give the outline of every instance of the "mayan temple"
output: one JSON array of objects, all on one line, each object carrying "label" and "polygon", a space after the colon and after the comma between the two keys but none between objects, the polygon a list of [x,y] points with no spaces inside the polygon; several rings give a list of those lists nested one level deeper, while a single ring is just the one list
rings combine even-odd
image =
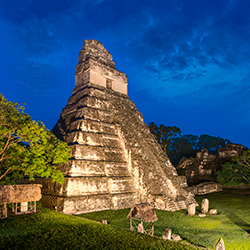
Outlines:
[{"label": "mayan temple", "polygon": [[195,202],[194,197],[184,189],[186,185],[185,177],[178,176],[174,167],[143,121],[142,115],[137,109],[134,103],[127,96],[127,79],[125,74],[117,70],[111,55],[100,42],[93,40],[85,40],[83,47],[79,54],[79,59],[75,74],[75,86],[72,94],[57,123],[53,129],[54,134],[59,138],[69,144],[72,150],[73,158],[70,162],[61,168],[65,176],[65,181],[63,185],[51,183],[47,180],[40,181],[43,185],[43,203],[48,206],[54,206],[59,211],[69,214],[76,214],[102,210],[130,208],[135,204],[146,202],[152,203],[156,208],[171,211],[187,208],[187,204]]}]

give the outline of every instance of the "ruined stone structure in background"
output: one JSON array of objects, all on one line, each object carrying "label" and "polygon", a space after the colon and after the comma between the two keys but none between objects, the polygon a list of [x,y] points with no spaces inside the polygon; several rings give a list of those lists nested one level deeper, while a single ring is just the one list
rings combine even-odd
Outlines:
[{"label": "ruined stone structure in background", "polygon": [[51,183],[47,180],[37,180],[43,183],[43,206],[56,206],[58,211],[73,214],[104,210],[129,208],[137,203],[152,202],[156,208],[171,210],[185,209],[190,202],[195,202],[193,195],[182,188],[187,186],[185,177],[178,176],[176,170],[151,133],[148,127],[143,121],[142,114],[137,110],[135,104],[127,97],[127,79],[125,74],[117,70],[110,54],[101,43],[95,40],[85,40],[83,47],[79,54],[79,60],[75,74],[76,81],[74,90],[56,125],[53,129],[54,134],[71,146],[73,157],[68,164],[61,168],[66,178],[63,185]]},{"label": "ruined stone structure in background", "polygon": [[184,158],[178,163],[177,170],[179,174],[186,176],[188,185],[198,184],[202,182],[216,182],[216,172],[221,169],[222,164],[230,160],[234,156],[238,156],[244,151],[244,146],[237,144],[228,144],[224,147],[218,149],[218,154],[209,154],[208,150],[204,148],[201,152],[197,152],[197,158],[190,157],[192,158]]},{"label": "ruined stone structure in background", "polygon": [[219,148],[218,152],[219,154],[219,158],[224,159],[229,159],[234,156],[240,156],[243,151],[245,147],[243,145],[237,144],[227,144],[225,147]]},{"label": "ruined stone structure in background", "polygon": [[218,192],[223,190],[221,185],[219,183],[215,182],[202,182],[202,183],[195,185],[190,186],[185,189],[195,195],[204,195],[210,193]]}]

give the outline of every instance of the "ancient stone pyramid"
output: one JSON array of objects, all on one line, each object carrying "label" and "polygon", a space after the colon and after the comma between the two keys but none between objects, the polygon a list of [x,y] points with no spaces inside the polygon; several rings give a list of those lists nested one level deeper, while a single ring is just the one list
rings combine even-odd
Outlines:
[{"label": "ancient stone pyramid", "polygon": [[185,209],[189,203],[195,201],[192,195],[183,189],[186,185],[185,177],[178,176],[175,169],[143,121],[142,115],[136,108],[135,104],[127,96],[127,79],[125,74],[117,70],[110,54],[101,43],[95,40],[85,40],[83,47],[79,54],[79,59],[75,74],[75,87],[72,94],[57,123],[53,129],[54,134],[72,147],[73,158],[68,164],[62,167],[65,178],[64,186],[47,182],[47,180],[43,181],[43,200],[44,204],[56,206],[58,211],[73,214],[104,210],[129,208],[138,203],[147,202],[153,203],[156,208],[167,210]]}]

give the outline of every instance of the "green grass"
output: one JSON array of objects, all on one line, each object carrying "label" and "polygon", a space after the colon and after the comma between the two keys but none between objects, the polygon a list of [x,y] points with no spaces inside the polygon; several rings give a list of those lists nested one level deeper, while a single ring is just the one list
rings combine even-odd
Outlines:
[{"label": "green grass", "polygon": [[51,249],[161,249],[184,250],[192,250],[196,248],[168,241],[159,238],[155,238],[142,234],[98,223],[78,217],[58,213],[45,209],[37,214],[21,215],[1,220],[0,221],[0,249],[37,249],[44,249],[42,250]]},{"label": "green grass", "polygon": [[[80,215],[91,220],[86,220],[77,216],[65,215],[44,209],[36,214],[22,215],[0,220],[0,249],[103,249],[172,249],[176,250],[183,249],[195,249],[194,247],[180,244],[122,229],[121,226],[129,230],[129,222],[126,218],[130,210],[128,209],[113,211],[104,211]],[[216,208],[220,214],[218,215],[201,218],[197,216],[192,217],[186,215],[186,210],[171,212],[157,210],[157,215],[159,220],[155,222],[155,234],[161,238],[164,228],[171,228],[173,233],[178,234],[187,242],[214,249],[217,241],[222,237],[226,244],[226,250],[245,250],[250,249],[250,238],[246,238],[245,235],[250,232],[250,196],[222,192],[203,196],[197,196],[196,199],[200,205],[202,198],[208,198],[210,202],[210,208]],[[105,225],[91,221],[92,220],[101,221],[106,219],[110,225]]]},{"label": "green grass", "polygon": [[[214,249],[217,241],[221,238],[223,238],[227,250],[250,250],[250,238],[246,238],[245,234],[250,233],[250,195],[242,195],[223,192],[201,196],[196,196],[196,200],[200,205],[203,198],[208,198],[210,202],[210,208],[216,208],[220,214],[202,218],[195,216],[186,216],[186,210],[171,212],[157,210],[158,221],[155,222],[155,235],[160,236],[161,238],[164,228],[171,228],[173,233],[179,234],[185,241],[198,245]],[[108,220],[109,224],[129,229],[129,220],[125,220],[129,212],[129,208],[124,210],[112,211],[105,211],[81,215],[86,218],[98,221],[104,219]],[[196,211],[199,211],[199,206]]]}]

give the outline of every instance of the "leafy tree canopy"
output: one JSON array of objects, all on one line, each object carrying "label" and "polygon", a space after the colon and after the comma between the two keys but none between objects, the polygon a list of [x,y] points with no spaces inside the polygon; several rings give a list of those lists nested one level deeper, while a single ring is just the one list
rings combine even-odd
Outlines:
[{"label": "leafy tree canopy", "polygon": [[200,151],[205,148],[211,153],[217,153],[219,148],[224,146],[229,143],[231,143],[229,140],[218,137],[208,135],[204,134],[199,136],[190,134],[186,135],[182,135],[181,131],[177,126],[172,126],[174,127],[161,125],[157,126],[154,122],[150,122],[148,126],[149,126],[151,133],[154,134],[157,140],[162,146],[164,150],[168,155],[171,161],[176,166],[180,160],[184,157],[196,157],[196,152]]},{"label": "leafy tree canopy", "polygon": [[64,177],[61,171],[57,169],[58,164],[63,164],[68,162],[69,158],[71,158],[71,151],[68,145],[56,138],[54,134],[47,129],[42,122],[33,121],[29,115],[24,112],[24,106],[8,101],[4,96],[0,94],[0,184],[13,184],[19,179],[25,176],[29,177],[30,180],[34,180],[35,176],[48,178],[50,176],[52,180],[63,184]]},{"label": "leafy tree canopy", "polygon": [[248,184],[250,184],[250,150],[247,150],[242,153],[242,155],[233,157],[231,161],[226,163],[222,165],[222,169],[221,170],[217,172],[217,181],[223,185],[231,186],[243,183]]},{"label": "leafy tree canopy", "polygon": [[224,139],[220,137],[211,136],[206,134],[204,134],[199,136],[199,139],[197,143],[197,149],[200,151],[205,148],[210,152],[208,153],[216,153],[218,152],[218,148],[223,147],[227,144],[231,143],[228,139]]},{"label": "leafy tree canopy", "polygon": [[154,134],[158,142],[159,143],[160,143],[163,149],[166,153],[169,153],[169,149],[171,142],[172,138],[173,138],[181,134],[181,130],[178,127],[174,126],[173,127],[169,126],[165,126],[162,124],[158,126],[153,122],[152,122],[150,123],[149,124],[149,128],[151,133]]}]

